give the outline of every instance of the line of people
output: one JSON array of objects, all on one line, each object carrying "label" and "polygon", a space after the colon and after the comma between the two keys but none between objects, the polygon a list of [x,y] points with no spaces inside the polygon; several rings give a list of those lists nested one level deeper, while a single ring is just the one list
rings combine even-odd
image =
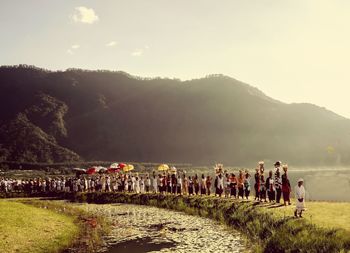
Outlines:
[{"label": "line of people", "polygon": [[[263,161],[260,161],[258,167],[254,176],[255,180],[255,186],[254,184],[255,192],[255,200],[267,202],[267,198],[271,202],[280,203],[281,197],[283,196],[284,205],[291,205],[290,196],[291,191],[291,187],[287,172],[288,170],[288,165],[282,165],[280,161],[277,161],[274,165],[275,171],[270,170],[266,179],[264,173],[265,170]],[[281,170],[283,170],[283,174],[281,174]]]},{"label": "line of people", "polygon": [[[6,178],[0,178],[0,192],[23,192],[31,194],[36,193],[57,192],[123,192],[146,193],[172,194],[183,195],[211,195],[214,188],[214,195],[219,197],[249,199],[251,191],[251,176],[248,170],[240,170],[237,176],[233,173],[229,173],[223,170],[223,164],[217,164],[215,167],[215,178],[213,183],[213,178],[209,175],[199,175],[188,176],[183,173],[170,173],[164,172],[157,175],[154,171],[151,176],[147,174],[130,173],[124,174],[102,174],[91,176],[61,177],[55,178],[16,179]],[[288,165],[282,165],[279,160],[274,164],[275,170],[270,170],[267,177],[265,179],[265,172],[264,161],[258,163],[254,177],[255,201],[263,202],[280,203],[282,196],[285,205],[291,205],[290,195],[291,191],[291,187],[288,175]],[[299,179],[298,184],[295,188],[296,205],[295,216],[301,217],[303,210],[305,210],[305,189],[303,185],[303,180]]]},{"label": "line of people", "polygon": [[217,174],[213,186],[213,180],[211,176],[202,174],[200,177],[196,174],[192,176],[188,176],[182,173],[175,174],[167,173],[159,174],[153,173],[152,177],[147,174],[143,175],[135,173],[108,175],[69,177],[45,178],[23,179],[0,178],[0,192],[23,192],[30,193],[53,192],[113,192],[111,191],[143,193],[148,192],[164,194],[204,195],[212,195],[214,185],[215,189],[215,194],[218,196],[225,195],[226,197],[231,196],[237,197],[239,196],[248,198],[250,191],[250,176],[247,171],[244,175],[242,171],[237,178],[234,174],[226,174],[223,177],[222,173]]},{"label": "line of people", "polygon": [[[237,176],[233,173],[229,173],[223,170],[223,164],[217,164],[215,167],[215,180],[209,175],[204,175],[198,176],[197,174],[189,176],[183,173],[172,173],[164,172],[157,175],[155,171],[151,176],[148,174],[128,173],[124,174],[102,174],[91,176],[87,176],[48,178],[25,179],[25,180],[18,179],[0,178],[0,192],[25,192],[29,193],[48,192],[115,192],[128,192],[145,193],[150,192],[164,194],[203,195],[211,195],[213,193],[217,196],[231,197],[236,198],[249,199],[251,191],[251,176],[248,170],[240,170]],[[282,196],[285,205],[291,205],[290,199],[291,187],[287,172],[289,167],[281,164],[280,160],[274,164],[275,170],[269,172],[267,177],[265,177],[264,161],[258,163],[254,178],[255,200],[261,202],[266,201],[280,203]]]}]

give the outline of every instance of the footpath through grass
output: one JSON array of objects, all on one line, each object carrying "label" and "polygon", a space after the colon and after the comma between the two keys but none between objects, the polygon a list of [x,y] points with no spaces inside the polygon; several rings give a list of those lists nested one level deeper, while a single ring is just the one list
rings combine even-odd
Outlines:
[{"label": "footpath through grass", "polygon": [[11,200],[0,200],[0,248],[2,253],[23,252],[27,253],[54,252],[59,252],[70,245],[79,233],[79,228],[74,222],[74,218],[69,216],[45,209],[32,206],[21,203]]}]

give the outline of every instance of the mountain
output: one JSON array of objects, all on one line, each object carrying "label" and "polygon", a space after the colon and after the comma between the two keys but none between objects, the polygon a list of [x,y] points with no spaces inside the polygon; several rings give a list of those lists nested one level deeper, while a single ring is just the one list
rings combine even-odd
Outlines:
[{"label": "mountain", "polygon": [[76,69],[55,72],[24,65],[18,66],[4,66],[0,68],[0,159],[7,160],[46,162],[85,160],[113,160],[155,162],[185,162],[199,165],[217,162],[240,166],[252,166],[259,160],[273,161],[280,160],[295,165],[350,165],[350,120],[325,109],[311,104],[287,104],[271,98],[255,88],[232,78],[221,75],[212,75],[204,78],[185,81],[162,78],[147,79],[132,76],[124,72],[100,71],[87,71]]},{"label": "mountain", "polygon": [[0,136],[3,147],[7,148],[6,156],[6,160],[22,162],[51,162],[79,161],[80,159],[78,155],[71,151],[58,145],[54,137],[46,133],[41,129],[30,122],[25,114],[19,113],[14,120],[12,120],[8,123],[0,127]]}]

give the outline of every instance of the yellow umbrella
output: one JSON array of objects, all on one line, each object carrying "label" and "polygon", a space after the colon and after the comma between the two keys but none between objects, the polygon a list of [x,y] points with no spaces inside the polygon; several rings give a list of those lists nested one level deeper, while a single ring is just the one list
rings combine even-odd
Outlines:
[{"label": "yellow umbrella", "polygon": [[134,166],[130,164],[127,164],[123,169],[124,172],[128,172],[132,170],[134,170]]},{"label": "yellow umbrella", "polygon": [[161,164],[158,168],[159,171],[165,171],[169,170],[169,166],[166,164]]}]

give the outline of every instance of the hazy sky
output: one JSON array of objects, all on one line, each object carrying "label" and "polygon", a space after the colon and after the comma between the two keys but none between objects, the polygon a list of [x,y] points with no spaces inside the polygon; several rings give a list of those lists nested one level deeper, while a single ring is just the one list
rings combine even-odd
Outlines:
[{"label": "hazy sky", "polygon": [[41,0],[0,0],[0,65],[8,65],[24,63],[52,69],[64,69],[72,67],[94,69],[123,70],[132,74],[143,76],[177,77],[183,79],[189,79],[216,73],[228,75],[257,87],[268,95],[285,102],[310,102],[326,107],[350,119],[350,1],[346,0],[209,0],[96,0],[92,1],[66,0],[53,1]]}]

